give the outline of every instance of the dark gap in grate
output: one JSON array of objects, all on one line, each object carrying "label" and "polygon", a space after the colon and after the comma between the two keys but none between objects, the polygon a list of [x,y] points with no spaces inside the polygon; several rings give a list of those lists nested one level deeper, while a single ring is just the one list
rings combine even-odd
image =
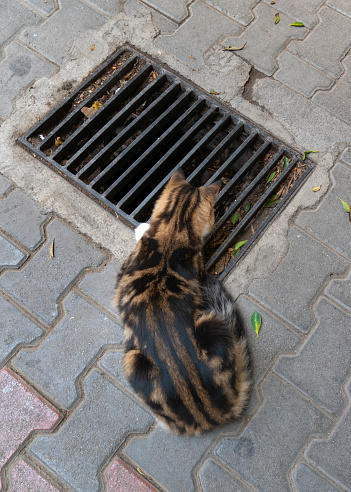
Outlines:
[{"label": "dark gap in grate", "polygon": [[[234,111],[219,104],[206,94],[192,86],[130,47],[122,47],[19,141],[36,156],[132,227],[149,219],[155,200],[174,171],[181,167],[190,183],[197,186],[221,179],[224,185],[216,200],[216,221],[214,233],[205,246],[204,257],[208,270],[224,278],[295,192],[312,168],[310,164],[303,162],[301,156],[247,121]],[[244,240],[246,245],[238,247]]]}]

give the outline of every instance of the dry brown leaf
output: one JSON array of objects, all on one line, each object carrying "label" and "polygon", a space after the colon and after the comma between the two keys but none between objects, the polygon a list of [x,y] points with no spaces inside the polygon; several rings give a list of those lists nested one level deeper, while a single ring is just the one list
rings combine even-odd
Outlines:
[{"label": "dry brown leaf", "polygon": [[50,259],[53,259],[55,255],[54,252],[54,238],[51,244],[49,249]]},{"label": "dry brown leaf", "polygon": [[138,470],[139,474],[144,475],[146,474],[138,467],[137,468],[137,472]]},{"label": "dry brown leaf", "polygon": [[92,50],[90,51],[94,51],[95,47],[95,44],[93,44],[90,49]]},{"label": "dry brown leaf", "polygon": [[61,145],[63,142],[63,141],[61,137],[56,137],[55,140],[55,146],[57,146],[57,147]]},{"label": "dry brown leaf", "polygon": [[98,110],[102,105],[103,104],[98,101],[95,101],[92,105],[91,107],[96,110]]},{"label": "dry brown leaf", "polygon": [[95,113],[95,109],[91,107],[90,108],[86,107],[83,107],[81,110],[82,113],[88,118],[89,118]]},{"label": "dry brown leaf", "polygon": [[314,187],[312,191],[315,192],[321,191],[320,190],[321,188],[321,184],[320,186]]}]

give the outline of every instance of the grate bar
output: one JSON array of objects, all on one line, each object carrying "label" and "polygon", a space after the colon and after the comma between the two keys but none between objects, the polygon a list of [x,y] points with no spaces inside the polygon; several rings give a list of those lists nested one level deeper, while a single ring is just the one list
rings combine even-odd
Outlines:
[{"label": "grate bar", "polygon": [[233,142],[242,131],[244,127],[244,123],[239,122],[233,129],[212,151],[196,168],[188,177],[187,180],[190,183],[194,182],[194,180],[203,174],[211,165]]},{"label": "grate bar", "polygon": [[149,119],[163,109],[180,90],[180,86],[179,82],[174,82],[166,91],[159,96],[152,104],[139,115],[125,128],[115,137],[92,159],[77,173],[77,177],[83,179],[87,177],[101,165],[103,165],[112,153],[129,138],[133,135],[133,133],[145,123]]},{"label": "grate bar", "polygon": [[[115,72],[111,78],[105,81],[103,85],[99,86],[92,94],[83,101],[63,120],[47,135],[45,139],[41,141],[38,147],[41,150],[48,147],[54,143],[55,137],[59,136],[65,132],[67,127],[75,123],[78,119],[83,117],[81,109],[89,104],[91,104],[101,97],[109,88],[113,86],[116,80],[117,80],[130,70],[137,60],[137,56],[134,56],[129,59]],[[61,148],[57,148],[50,157],[55,160],[55,156],[60,149]]]},{"label": "grate bar", "polygon": [[[116,127],[124,121],[142,104],[157,90],[166,82],[167,78],[166,74],[161,74],[155,79],[129,102],[124,108],[113,117],[85,144],[67,161],[65,167],[70,170],[77,166],[81,162],[105,139],[107,135],[111,133],[111,128]],[[123,101],[123,97],[125,100],[134,90],[138,80],[136,77],[127,82],[113,98],[111,104],[116,105]],[[100,113],[101,118],[103,117],[104,113]]]},{"label": "grate bar", "polygon": [[214,253],[209,260],[206,265],[206,269],[211,269],[225,252],[226,252],[228,248],[232,246],[239,235],[246,227],[254,217],[261,207],[265,204],[268,199],[276,190],[284,180],[289,173],[297,162],[297,158],[295,156],[291,161],[289,165],[281,174],[271,185],[254,205],[241,221],[238,225]]},{"label": "grate bar", "polygon": [[271,145],[271,141],[266,140],[260,147],[233,177],[225,186],[220,192],[217,196],[216,200],[215,205],[217,205],[224,200],[226,196],[240,180],[269,149]]},{"label": "grate bar", "polygon": [[[119,201],[118,206],[122,206],[124,204],[129,203],[131,197],[137,195],[141,187],[146,185],[157,171],[170,159],[181,152],[182,147],[192,140],[194,136],[198,133],[201,128],[214,118],[217,112],[216,108],[212,107],[179,139],[179,141],[175,144],[174,144],[156,164],[137,182],[127,195]],[[133,217],[149,204],[149,199],[145,199],[140,205],[132,214]],[[203,107],[205,103],[205,99],[199,99],[196,104],[200,101],[202,105],[198,107],[199,112]],[[151,191],[152,196],[158,192],[160,188],[158,185],[155,190]],[[176,166],[176,169],[180,166]]]},{"label": "grate bar", "polygon": [[[122,99],[128,97],[128,94],[136,90],[138,86],[142,84],[145,79],[152,70],[152,66],[148,64],[144,67],[132,78],[122,87],[123,92],[120,90],[111,97],[89,118],[86,119],[53,153],[50,157],[59,162],[65,158],[73,148],[74,150],[79,142],[87,135],[90,128],[97,125],[103,118],[107,118],[108,114],[112,113]],[[97,100],[101,97],[101,94],[94,99]],[[83,106],[86,107],[87,103]]]},{"label": "grate bar", "polygon": [[152,191],[147,198],[147,199],[142,202],[139,207],[132,212],[131,216],[133,217],[143,208],[154,198],[156,194],[167,182],[175,171],[194,159],[195,156],[222,130],[228,123],[230,119],[230,115],[224,115],[220,120],[192,149],[173,169]]},{"label": "grate bar", "polygon": [[240,207],[262,179],[275,167],[284,154],[284,149],[279,149],[275,156],[269,162],[260,172],[245,190],[235,200],[228,208],[224,214],[220,218],[216,223],[212,234],[214,234],[234,213]]},{"label": "grate bar", "polygon": [[[94,188],[105,185],[108,180],[113,179],[118,172],[122,172],[128,164],[134,157],[136,152],[146,143],[151,141],[161,132],[163,128],[176,113],[182,110],[182,109],[189,101],[192,95],[192,90],[186,90],[179,98],[174,101],[172,105],[168,108],[143,132],[103,170],[99,174],[90,184]],[[104,191],[103,196],[107,196],[108,192]],[[113,187],[113,182],[109,189]]]},{"label": "grate bar", "polygon": [[[126,184],[134,177],[138,170],[142,169],[145,163],[151,160],[156,152],[166,145],[167,141],[171,140],[179,131],[181,127],[185,124],[204,106],[204,100],[197,100],[194,104],[173,123],[149,148],[145,150],[141,156],[132,164],[128,168],[109,188],[104,195],[108,197],[121,183]],[[128,191],[127,195],[118,203],[125,203],[128,198],[132,194]]]}]

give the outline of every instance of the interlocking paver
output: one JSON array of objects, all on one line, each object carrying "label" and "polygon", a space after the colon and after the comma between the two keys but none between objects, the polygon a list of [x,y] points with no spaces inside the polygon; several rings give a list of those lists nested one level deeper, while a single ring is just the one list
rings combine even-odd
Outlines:
[{"label": "interlocking paver", "polygon": [[141,477],[136,474],[133,470],[120,460],[116,458],[108,467],[105,473],[106,479],[106,491],[109,492],[157,492],[155,488]]},{"label": "interlocking paver", "polygon": [[253,14],[250,10],[258,4],[260,0],[237,0],[235,3],[230,0],[203,0],[208,4],[212,6],[220,11],[227,16],[238,22],[246,27],[254,18]]},{"label": "interlocking paver", "polygon": [[199,474],[201,484],[203,492],[213,492],[217,491],[226,492],[233,492],[235,489],[235,492],[249,492],[249,489],[243,484],[239,482],[233,477],[228,475],[216,462],[211,459],[208,459],[201,468]]},{"label": "interlocking paver", "polygon": [[25,254],[20,251],[19,249],[14,246],[6,239],[0,235],[0,272],[3,268],[17,266],[25,258]]},{"label": "interlocking paver", "polygon": [[[91,365],[101,348],[109,344],[121,343],[123,338],[123,332],[120,327],[73,292],[64,302],[65,318],[50,334],[39,348],[34,351],[22,351],[14,361],[14,365],[25,375],[63,407],[67,408],[71,406],[78,396],[76,388],[78,378],[85,369]],[[64,352],[60,349],[65,346]]]},{"label": "interlocking paver", "polygon": [[1,198],[7,194],[10,190],[12,186],[12,183],[6,178],[2,175],[0,173],[0,198]]},{"label": "interlocking paver", "polygon": [[138,398],[134,392],[128,381],[125,376],[123,366],[123,359],[124,355],[123,351],[111,350],[106,353],[101,359],[98,364],[101,369],[105,371],[129,391],[134,394],[135,397]]},{"label": "interlocking paver", "polygon": [[14,0],[10,0],[5,2],[2,2],[0,12],[0,23],[1,27],[0,34],[0,46],[3,45],[19,32],[24,26],[29,26],[38,23],[43,20],[41,16],[35,13],[21,3]]},{"label": "interlocking paver", "polygon": [[87,274],[80,284],[79,286],[80,290],[88,294],[101,305],[106,309],[113,312],[116,316],[118,314],[113,304],[113,298],[117,275],[121,265],[117,262],[111,262],[103,272],[95,272]]},{"label": "interlocking paver", "polygon": [[283,357],[276,366],[274,370],[317,402],[325,407],[328,411],[339,414],[345,403],[341,388],[350,372],[351,362],[351,343],[348,338],[351,324],[351,316],[340,310],[323,298],[316,307],[316,315],[318,319],[318,324],[316,328],[304,344],[299,354],[294,357]]},{"label": "interlocking paver", "polygon": [[341,12],[342,13],[351,17],[351,5],[349,1],[350,0],[327,0],[327,5]]},{"label": "interlocking paver", "polygon": [[[23,305],[46,323],[51,324],[58,314],[58,298],[71,284],[85,268],[98,266],[107,256],[91,244],[82,236],[60,220],[56,218],[47,228],[48,240],[30,262],[28,262],[21,271],[6,272],[0,280],[0,286]],[[49,249],[54,239],[54,258],[50,259]]]},{"label": "interlocking paver", "polygon": [[[278,12],[283,12],[294,19],[294,20],[303,22],[306,27],[311,28],[316,24],[318,20],[316,14],[316,13],[319,8],[324,2],[326,0],[310,0],[307,2],[304,0],[278,0],[274,6]],[[270,0],[264,0],[267,4],[271,4]]]},{"label": "interlocking paver", "polygon": [[293,476],[294,484],[296,488],[296,492],[338,492],[339,489],[335,488],[331,485],[322,477],[310,468],[303,463],[299,463],[295,472]]},{"label": "interlocking paver", "polygon": [[[248,336],[253,368],[253,372],[254,386],[256,387],[266,373],[268,369],[273,363],[276,357],[283,351],[292,351],[300,341],[300,337],[291,332],[274,318],[265,310],[245,297],[241,297],[238,302],[238,310],[240,313]],[[261,329],[258,338],[251,326],[250,318],[255,310],[261,314],[263,321]],[[250,414],[256,408],[257,402],[257,397],[252,395],[248,411]]]},{"label": "interlocking paver", "polygon": [[25,460],[21,459],[15,465],[12,469],[10,474],[11,478],[11,484],[12,486],[10,490],[13,492],[60,492],[62,491],[61,487],[55,485],[50,481],[43,476],[42,473],[37,470],[26,462]]},{"label": "interlocking paver", "polygon": [[158,10],[162,13],[176,22],[180,22],[185,19],[188,13],[186,6],[192,1],[190,0],[145,0],[145,3],[154,8]]},{"label": "interlocking paver", "polygon": [[350,224],[348,215],[344,210],[340,198],[351,204],[351,190],[350,186],[351,178],[351,167],[338,163],[332,171],[332,175],[334,184],[332,188],[315,211],[303,211],[299,216],[297,220],[297,224],[328,244],[334,249],[351,260]]},{"label": "interlocking paver", "polygon": [[0,364],[4,362],[11,352],[22,343],[30,343],[43,334],[42,330],[38,327],[7,301],[0,296],[0,311],[1,315],[0,320]]},{"label": "interlocking paver", "polygon": [[[351,24],[349,19],[334,10],[327,7],[322,7],[317,14],[320,18],[320,22],[305,40],[292,42],[289,46],[289,50],[300,56],[318,68],[325,70],[331,77],[338,78],[344,71],[340,62],[351,46]],[[330,33],[333,33],[332,42],[331,41]]]},{"label": "interlocking paver", "polygon": [[43,15],[48,16],[52,14],[56,8],[57,7],[54,0],[26,0],[29,5],[33,6],[40,11]]},{"label": "interlocking paver", "polygon": [[[222,432],[234,432],[242,421],[238,421],[228,425],[220,430],[203,434],[197,437],[191,436],[177,436],[157,426],[147,437],[134,437],[128,444],[123,452],[137,464],[146,474],[151,476],[155,479],[170,492],[191,492],[195,490],[192,476],[192,472],[194,468],[211,444],[218,436]],[[170,467],[168,463],[177,463],[177,466]]]},{"label": "interlocking paver", "polygon": [[350,165],[351,167],[351,147],[347,147],[342,154],[340,158],[343,162]]},{"label": "interlocking paver", "polygon": [[313,321],[310,305],[318,291],[326,280],[333,274],[342,274],[348,266],[347,262],[327,249],[295,227],[291,227],[288,236],[290,247],[288,252],[274,272],[266,278],[254,281],[250,287],[250,293],[278,314],[303,332],[307,332]]},{"label": "interlocking paver", "polygon": [[304,96],[310,98],[317,89],[327,89],[331,87],[334,82],[334,80],[326,74],[316,69],[306,62],[287,51],[284,51],[277,59],[280,66],[279,70],[274,74],[274,78],[284,83]]},{"label": "interlocking paver", "polygon": [[[351,467],[349,466],[351,462],[351,409],[349,404],[348,409],[333,430],[328,438],[324,439],[314,439],[306,452],[307,457],[315,463],[321,469],[326,471],[328,475],[337,480],[349,491],[351,482]],[[350,400],[350,384],[348,390]]]},{"label": "interlocking paver", "polygon": [[52,429],[59,419],[60,415],[42,399],[37,396],[31,389],[31,388],[7,369],[3,369],[0,373],[0,420],[1,424],[0,443],[0,469],[27,438],[32,431],[37,430],[47,430]]},{"label": "interlocking paver", "polygon": [[36,204],[26,195],[18,189],[14,189],[7,197],[0,200],[0,227],[20,240],[24,244],[31,249],[35,249],[43,239],[42,230],[42,224],[47,220],[47,216],[41,213]]},{"label": "interlocking paver", "polygon": [[145,4],[138,0],[128,0],[124,5],[125,13],[129,16],[137,17],[146,15],[151,13],[154,26],[159,30],[161,34],[169,34],[174,32],[178,27],[176,23],[163,15],[159,12],[146,6]]},{"label": "interlocking paver", "polygon": [[[196,69],[200,68],[204,63],[203,58],[203,54],[215,43],[227,36],[239,34],[241,30],[239,26],[223,15],[197,0],[190,8],[191,15],[174,34],[165,36],[159,36],[155,42],[156,46],[171,53],[177,58]],[[210,24],[211,29],[207,28]]]},{"label": "interlocking paver", "polygon": [[224,41],[224,46],[241,46],[246,43],[244,50],[234,52],[243,58],[253,65],[259,70],[268,75],[272,75],[278,67],[275,57],[280,50],[286,46],[289,40],[303,38],[308,32],[306,28],[300,28],[296,30],[289,28],[289,24],[294,20],[284,14],[280,14],[280,21],[277,25],[273,22],[277,10],[265,4],[260,4],[253,10],[256,18],[239,38],[229,38]]},{"label": "interlocking paver", "polygon": [[81,492],[97,492],[100,488],[100,470],[105,461],[120,445],[130,432],[141,432],[146,430],[152,422],[152,417],[140,407],[131,399],[126,396],[98,372],[94,370],[85,380],[86,398],[68,418],[58,431],[52,435],[38,438],[30,447],[31,452],[75,490]]},{"label": "interlocking paver", "polygon": [[[329,111],[348,123],[351,123],[351,108],[349,102],[351,98],[351,56],[349,55],[342,62],[345,72],[335,84],[331,91],[328,92],[320,91],[313,97],[313,101],[325,108]],[[351,27],[351,20],[350,25]]]},{"label": "interlocking paver", "polygon": [[215,454],[225,463],[241,475],[259,490],[282,491],[289,490],[286,475],[310,434],[325,434],[330,426],[332,421],[301,397],[290,387],[286,386],[274,377],[270,376],[263,385],[263,404],[239,437],[224,437],[215,450]]},{"label": "interlocking paver", "polygon": [[20,40],[46,56],[51,60],[61,65],[68,57],[72,46],[75,40],[83,33],[89,29],[99,27],[107,21],[107,18],[78,0],[61,0],[60,3],[61,8],[56,14],[52,16],[43,24],[40,27],[26,30],[20,36]]},{"label": "interlocking paver", "polygon": [[340,280],[335,279],[331,281],[327,287],[326,292],[328,295],[334,297],[338,301],[344,305],[351,311],[351,273],[349,276],[345,279],[338,279]]},{"label": "interlocking paver", "polygon": [[12,112],[14,104],[13,102],[21,90],[28,86],[36,79],[45,76],[49,76],[54,73],[56,69],[54,65],[44,60],[25,47],[24,47],[13,41],[5,50],[7,55],[0,65],[0,96],[2,103],[0,106],[0,116],[5,118]]},{"label": "interlocking paver", "polygon": [[89,3],[103,11],[105,14],[110,15],[117,15],[120,11],[120,1],[118,0],[89,0]]}]

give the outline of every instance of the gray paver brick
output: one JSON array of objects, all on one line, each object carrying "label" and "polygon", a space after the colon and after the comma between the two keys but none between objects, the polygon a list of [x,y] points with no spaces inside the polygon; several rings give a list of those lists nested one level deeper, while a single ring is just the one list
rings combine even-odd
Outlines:
[{"label": "gray paver brick", "polygon": [[214,452],[222,461],[235,470],[259,490],[274,491],[284,491],[289,490],[286,479],[287,473],[310,434],[325,434],[332,422],[305,400],[300,397],[291,387],[286,386],[274,377],[270,376],[263,385],[264,403],[244,430],[240,437],[224,437],[217,447]]},{"label": "gray paver brick", "polygon": [[111,262],[106,268],[105,272],[94,272],[87,275],[79,285],[80,290],[81,290],[89,295],[93,298],[106,309],[113,312],[116,316],[118,314],[116,309],[113,305],[113,298],[117,275],[120,268],[120,264],[116,262]]},{"label": "gray paver brick", "polygon": [[344,305],[351,310],[351,273],[346,279],[341,279],[339,280],[335,279],[330,282],[326,290],[326,292],[328,295],[333,297]]},{"label": "gray paver brick", "polygon": [[169,17],[178,23],[185,19],[188,13],[186,6],[192,1],[190,0],[144,0],[146,4],[158,10],[165,15]]},{"label": "gray paver brick", "polygon": [[64,302],[65,318],[58,326],[54,328],[41,346],[36,351],[23,351],[14,359],[14,364],[18,369],[58,403],[65,408],[69,408],[78,397],[77,388],[77,382],[82,372],[91,365],[102,347],[109,344],[121,343],[123,338],[123,331],[119,326],[97,310],[73,292]]},{"label": "gray paver brick", "polygon": [[334,249],[351,260],[350,225],[349,218],[342,205],[340,198],[351,204],[351,190],[350,186],[351,178],[351,167],[338,163],[331,173],[335,184],[315,211],[305,211],[300,214],[297,220],[297,224],[304,229],[308,230],[314,235],[322,240]]},{"label": "gray paver brick", "polygon": [[307,339],[298,355],[294,357],[284,357],[279,361],[274,370],[284,378],[296,386],[310,397],[323,406],[330,412],[339,413],[345,404],[341,389],[350,371],[351,363],[351,343],[349,337],[351,322],[351,316],[340,310],[323,298],[316,307],[316,315],[319,321],[316,328]]},{"label": "gray paver brick", "polygon": [[42,334],[42,330],[27,318],[11,304],[0,296],[0,299],[0,365],[4,361],[13,350],[21,343],[29,343]]},{"label": "gray paver brick", "polygon": [[25,255],[8,241],[4,237],[0,236],[0,272],[4,268],[12,266],[17,266],[24,259]]},{"label": "gray paver brick", "polygon": [[316,294],[330,275],[335,274],[342,274],[348,266],[347,262],[331,252],[297,228],[291,227],[288,236],[290,247],[288,252],[274,272],[265,279],[254,281],[250,287],[250,293],[296,327],[303,332],[307,332],[313,321],[310,305]]},{"label": "gray paver brick", "polygon": [[351,167],[351,147],[347,147],[342,154],[340,158],[343,162],[350,165]]},{"label": "gray paver brick", "polygon": [[[295,20],[303,22],[306,27],[312,28],[318,21],[316,13],[319,8],[324,2],[326,0],[310,0],[307,2],[304,0],[278,0],[274,6],[277,10],[277,12],[284,12]],[[269,4],[271,0],[265,0],[266,3]]]},{"label": "gray paver brick", "polygon": [[[34,257],[19,271],[6,272],[0,279],[0,286],[23,305],[46,323],[50,325],[58,314],[58,298],[85,268],[97,266],[106,258],[105,254],[96,248],[83,237],[59,219],[55,219],[47,228],[48,240]],[[53,240],[55,240],[55,256],[51,260],[49,250]]]},{"label": "gray paver brick", "polygon": [[27,44],[46,56],[51,60],[61,65],[66,60],[75,41],[81,34],[91,28],[98,28],[106,22],[107,18],[78,0],[60,0],[61,9],[38,28],[29,29],[21,33],[20,39],[23,43]]},{"label": "gray paver brick", "polygon": [[95,6],[104,12],[105,14],[110,15],[117,15],[120,11],[120,0],[88,0],[88,4],[89,3],[93,6]]},{"label": "gray paver brick", "polygon": [[128,433],[145,431],[152,422],[152,417],[118,389],[98,372],[94,370],[87,378],[85,382],[87,397],[60,427],[58,431],[50,435],[38,438],[30,447],[31,452],[75,490],[81,492],[96,492],[100,490],[99,477],[101,467],[104,463],[120,445]]},{"label": "gray paver brick", "polygon": [[[264,376],[276,357],[283,351],[292,351],[300,341],[300,338],[295,334],[291,332],[275,319],[265,310],[255,304],[247,298],[241,297],[238,302],[238,309],[240,313],[248,336],[253,368],[254,384],[255,388]],[[256,334],[252,329],[250,320],[252,313],[256,310],[261,314],[263,322],[258,338]],[[247,411],[251,414],[257,405],[257,396],[253,394]]]},{"label": "gray paver brick", "polygon": [[215,43],[226,36],[239,34],[241,30],[239,26],[223,15],[197,0],[190,8],[191,15],[174,34],[166,36],[159,36],[155,42],[156,46],[169,52],[182,61],[196,69],[200,68],[204,63],[203,58],[203,54]]},{"label": "gray paver brick", "polygon": [[135,398],[138,399],[138,396],[134,392],[128,381],[125,376],[123,368],[123,359],[124,355],[123,351],[111,350],[106,353],[98,363],[99,367],[106,372],[120,383],[124,388],[133,393]]},{"label": "gray paver brick", "polygon": [[125,13],[129,16],[136,16],[134,17],[142,16],[146,14],[151,13],[153,22],[155,26],[160,32],[162,34],[169,34],[174,32],[178,26],[177,24],[157,11],[150,8],[138,0],[129,0],[124,4]]},{"label": "gray paver brick", "polygon": [[316,473],[310,468],[303,463],[299,463],[295,472],[293,476],[294,483],[296,488],[296,492],[338,492],[339,489],[337,489],[330,485],[326,480]]},{"label": "gray paver brick", "polygon": [[350,0],[327,0],[327,5],[341,12],[342,13],[351,17],[351,5],[349,1]]},{"label": "gray paver brick", "polygon": [[9,0],[1,3],[0,16],[0,23],[1,27],[0,32],[0,46],[3,45],[21,30],[24,26],[28,26],[39,23],[43,19],[25,6],[15,0]]},{"label": "gray paver brick", "polygon": [[12,183],[10,181],[0,174],[0,198],[6,195],[11,188],[12,187]]},{"label": "gray paver brick", "polygon": [[[351,461],[351,409],[349,404],[348,409],[340,420],[327,439],[313,440],[306,453],[307,457],[315,463],[330,476],[342,483],[346,490],[350,490],[351,478],[351,469],[350,465]],[[350,384],[348,390],[350,399]]]},{"label": "gray paver brick", "polygon": [[[146,437],[136,437],[131,440],[123,452],[130,458],[136,462],[140,468],[155,479],[170,492],[192,492],[194,489],[192,474],[193,469],[212,443],[218,436],[220,432],[232,432],[237,428],[239,421],[213,432],[203,434],[197,437],[191,436],[178,436],[156,427],[151,434]],[[171,463],[177,466],[170,466],[170,463]]]},{"label": "gray paver brick", "polygon": [[35,249],[42,240],[42,233],[41,226],[47,218],[47,216],[41,213],[36,204],[26,195],[18,189],[14,189],[7,197],[0,200],[0,227],[10,234],[16,237],[24,244],[31,249]]},{"label": "gray paver brick", "polygon": [[200,470],[199,475],[203,492],[217,492],[219,491],[224,492],[248,492],[249,490],[246,486],[239,482],[234,478],[228,475],[217,463],[210,459],[206,461]]},{"label": "gray paver brick", "polygon": [[220,11],[224,14],[243,25],[246,26],[254,19],[253,13],[250,11],[260,0],[237,0],[235,3],[230,0],[205,0],[205,3],[209,4]]},{"label": "gray paver brick", "polygon": [[[343,71],[340,61],[347,52],[351,44],[351,24],[349,19],[335,11],[327,7],[322,7],[318,13],[320,18],[320,22],[305,40],[300,42],[295,41],[289,45],[289,50],[300,56],[318,68],[326,71],[330,75],[335,78],[339,77]],[[333,34],[331,43],[330,33],[334,33]]]},{"label": "gray paver brick", "polygon": [[56,7],[55,1],[53,0],[26,0],[28,4],[33,6],[40,11],[43,15],[47,16],[51,15],[54,11]]},{"label": "gray paver brick", "polygon": [[[351,109],[350,105],[351,93],[351,56],[347,56],[342,62],[345,72],[330,91],[326,92],[323,91],[316,93],[312,100],[348,123],[351,123]],[[351,20],[350,22],[350,28],[351,26]]]},{"label": "gray paver brick", "polygon": [[229,38],[224,41],[224,46],[241,46],[246,44],[244,49],[235,53],[240,56],[256,67],[259,70],[268,75],[272,75],[278,67],[275,57],[280,50],[292,39],[302,39],[308,32],[306,28],[300,28],[296,30],[289,28],[289,24],[294,20],[283,14],[280,15],[280,23],[274,24],[274,17],[277,10],[265,4],[259,4],[254,10],[256,19],[245,31],[239,38]]},{"label": "gray paver brick", "polygon": [[44,76],[50,76],[55,70],[54,65],[40,58],[31,51],[15,42],[5,48],[7,56],[0,65],[0,97],[2,102],[0,106],[0,116],[5,118],[13,111],[13,101],[20,91],[32,83],[34,80]]},{"label": "gray paver brick", "polygon": [[334,82],[334,80],[326,74],[318,70],[303,60],[286,51],[284,51],[278,58],[280,66],[279,70],[274,74],[274,78],[286,84],[290,87],[306,97],[311,97],[317,89],[327,89],[331,87]]}]

